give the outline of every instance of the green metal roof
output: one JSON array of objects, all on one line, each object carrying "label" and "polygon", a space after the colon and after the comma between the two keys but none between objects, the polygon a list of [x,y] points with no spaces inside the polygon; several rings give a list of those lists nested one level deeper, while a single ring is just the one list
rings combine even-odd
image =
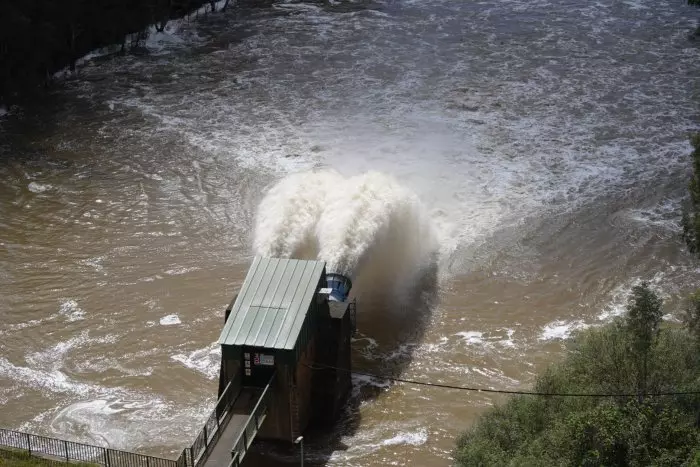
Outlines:
[{"label": "green metal roof", "polygon": [[248,346],[290,350],[294,348],[310,305],[314,297],[324,272],[325,262],[287,259],[256,257],[250,268],[219,339],[220,345],[235,346]]}]

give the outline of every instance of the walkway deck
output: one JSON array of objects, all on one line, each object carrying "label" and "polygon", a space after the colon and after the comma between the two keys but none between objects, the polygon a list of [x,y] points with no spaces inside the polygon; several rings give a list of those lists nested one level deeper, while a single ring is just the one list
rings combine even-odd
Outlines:
[{"label": "walkway deck", "polygon": [[263,392],[264,388],[250,387],[243,387],[231,410],[232,414],[228,422],[214,448],[204,464],[204,467],[224,467],[228,466],[231,459],[231,453],[234,443],[241,432],[244,428],[258,401]]}]

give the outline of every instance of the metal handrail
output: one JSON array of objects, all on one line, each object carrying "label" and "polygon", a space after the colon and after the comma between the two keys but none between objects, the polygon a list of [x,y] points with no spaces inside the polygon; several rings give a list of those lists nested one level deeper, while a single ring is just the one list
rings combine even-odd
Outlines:
[{"label": "metal handrail", "polygon": [[61,459],[65,462],[72,462],[79,461],[99,465],[108,466],[139,467],[143,466],[160,467],[175,467],[182,464],[175,460],[146,455],[99,446],[60,439],[0,428],[0,448],[4,447],[21,450],[31,455],[41,457],[47,456],[51,458]]},{"label": "metal handrail", "polygon": [[[118,465],[124,467],[139,467],[143,466],[160,467],[187,467],[199,465],[206,457],[220,435],[222,426],[231,414],[231,408],[243,387],[238,386],[238,394],[234,394],[236,385],[241,382],[234,379],[228,383],[191,447],[184,449],[177,460],[168,459],[71,441],[0,428],[0,447],[10,448],[23,450],[31,455],[49,456],[67,461],[81,461],[106,466]],[[256,414],[259,403],[263,400],[262,396],[252,414]],[[212,429],[206,429],[210,424]]]},{"label": "metal handrail", "polygon": [[[256,429],[257,431],[260,427],[258,421],[258,410],[265,400],[267,398],[270,388],[275,377],[275,374],[273,374],[258,400],[254,408],[238,436],[236,438],[231,448],[232,456],[231,462],[229,463],[229,467],[240,464],[241,455],[246,453],[252,440],[247,440],[246,433],[252,421],[255,421]],[[237,449],[241,441],[243,437],[244,444],[242,452]]]},{"label": "metal handrail", "polygon": [[[193,467],[202,464],[207,458],[221,433],[221,426],[230,415],[230,410],[235,401],[243,388],[239,386],[238,394],[232,396],[230,392],[239,381],[234,378],[229,382],[219,398],[218,398],[213,410],[207,418],[203,427],[198,434],[190,449],[190,454]],[[207,429],[213,418],[215,425],[213,425],[211,431]],[[226,403],[220,407],[222,402]]]},{"label": "metal handrail", "polygon": [[[225,388],[221,395],[217,400],[216,404],[215,405],[215,409],[218,408],[218,407],[220,403],[224,398],[227,394],[227,393],[232,386],[235,380],[235,378],[234,378],[229,381],[229,382]],[[242,388],[239,388],[239,394],[241,389]],[[235,397],[232,399],[235,400]]]}]

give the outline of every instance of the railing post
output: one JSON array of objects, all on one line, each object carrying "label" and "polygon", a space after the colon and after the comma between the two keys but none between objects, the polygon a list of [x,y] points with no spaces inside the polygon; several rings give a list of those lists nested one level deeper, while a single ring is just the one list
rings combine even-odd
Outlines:
[{"label": "railing post", "polygon": [[31,438],[29,433],[26,433],[27,441],[27,446],[28,452],[31,456],[32,449],[31,451]]},{"label": "railing post", "polygon": [[205,447],[208,446],[208,438],[207,427],[206,422],[203,428],[203,432],[204,436]]},{"label": "railing post", "polygon": [[104,465],[108,467],[109,467],[110,464],[109,463],[108,452],[106,448],[103,448],[103,454],[105,463]]},{"label": "railing post", "polygon": [[68,445],[66,440],[64,440],[64,445],[66,457],[66,461],[68,462],[70,461],[68,449]]},{"label": "railing post", "polygon": [[190,458],[190,463],[191,467],[194,467],[195,465],[193,450],[193,448],[191,447],[189,448]]}]

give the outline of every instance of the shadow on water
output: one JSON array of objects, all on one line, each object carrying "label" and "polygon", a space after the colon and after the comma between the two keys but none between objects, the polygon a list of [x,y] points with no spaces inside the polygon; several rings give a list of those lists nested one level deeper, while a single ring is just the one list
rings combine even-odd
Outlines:
[{"label": "shadow on water", "polygon": [[[113,122],[117,128],[148,125],[141,115],[126,115],[116,121],[113,108],[107,106],[112,95],[140,95],[145,87],[157,94],[160,90],[170,93],[173,82],[174,67],[182,67],[192,55],[205,55],[211,50],[223,50],[255,34],[255,22],[274,15],[289,15],[284,11],[277,12],[272,9],[273,1],[242,0],[230,3],[226,10],[178,19],[189,29],[196,29],[196,34],[203,42],[189,44],[167,56],[173,60],[173,66],[161,55],[139,42],[123,51],[114,45],[94,50],[80,62],[74,74],[69,75],[61,71],[45,86],[36,86],[16,98],[5,116],[0,118],[0,163],[10,160],[16,162],[52,157],[62,159],[64,155],[60,144],[52,144],[60,139],[69,140],[79,132],[85,140],[98,134]],[[199,74],[194,70],[186,92],[204,88],[206,75],[197,82]],[[144,33],[143,38],[148,40],[148,33]]]},{"label": "shadow on water", "polygon": [[[206,60],[210,53],[224,51],[258,33],[257,24],[275,17],[285,17],[307,14],[303,9],[274,8],[280,2],[273,0],[241,0],[229,4],[226,10],[199,16],[195,19],[180,19],[201,39],[167,55],[167,60],[140,44],[125,53],[111,52],[89,58],[77,68],[77,73],[71,76],[55,79],[49,87],[37,87],[22,96],[9,110],[9,114],[0,118],[0,165],[29,163],[38,166],[50,159],[69,166],[71,160],[84,160],[88,162],[110,153],[120,145],[124,136],[123,128],[143,128],[145,136],[158,121],[151,122],[141,112],[111,107],[110,102],[114,96],[143,96],[144,90],[154,94],[172,93],[182,86],[182,93],[216,91],[223,75],[232,77],[235,86],[235,76],[250,65],[243,60],[229,60],[212,67]],[[379,5],[370,0],[333,2],[310,0],[296,3],[317,5],[329,13],[342,13],[379,9]]]},{"label": "shadow on water", "polygon": [[[353,340],[352,359],[353,371],[383,376],[383,378],[354,374],[352,394],[342,414],[333,427],[312,429],[305,432],[304,465],[315,466],[324,466],[351,448],[351,438],[358,433],[362,420],[361,407],[382,397],[393,385],[391,378],[401,378],[413,360],[415,352],[422,342],[438,300],[438,268],[436,263],[424,270],[421,276],[410,286],[399,287],[399,293],[390,293],[391,285],[371,274],[357,278],[355,289],[357,300],[357,334]],[[252,467],[298,465],[300,457],[300,446],[258,441],[246,458],[246,465]]]}]

